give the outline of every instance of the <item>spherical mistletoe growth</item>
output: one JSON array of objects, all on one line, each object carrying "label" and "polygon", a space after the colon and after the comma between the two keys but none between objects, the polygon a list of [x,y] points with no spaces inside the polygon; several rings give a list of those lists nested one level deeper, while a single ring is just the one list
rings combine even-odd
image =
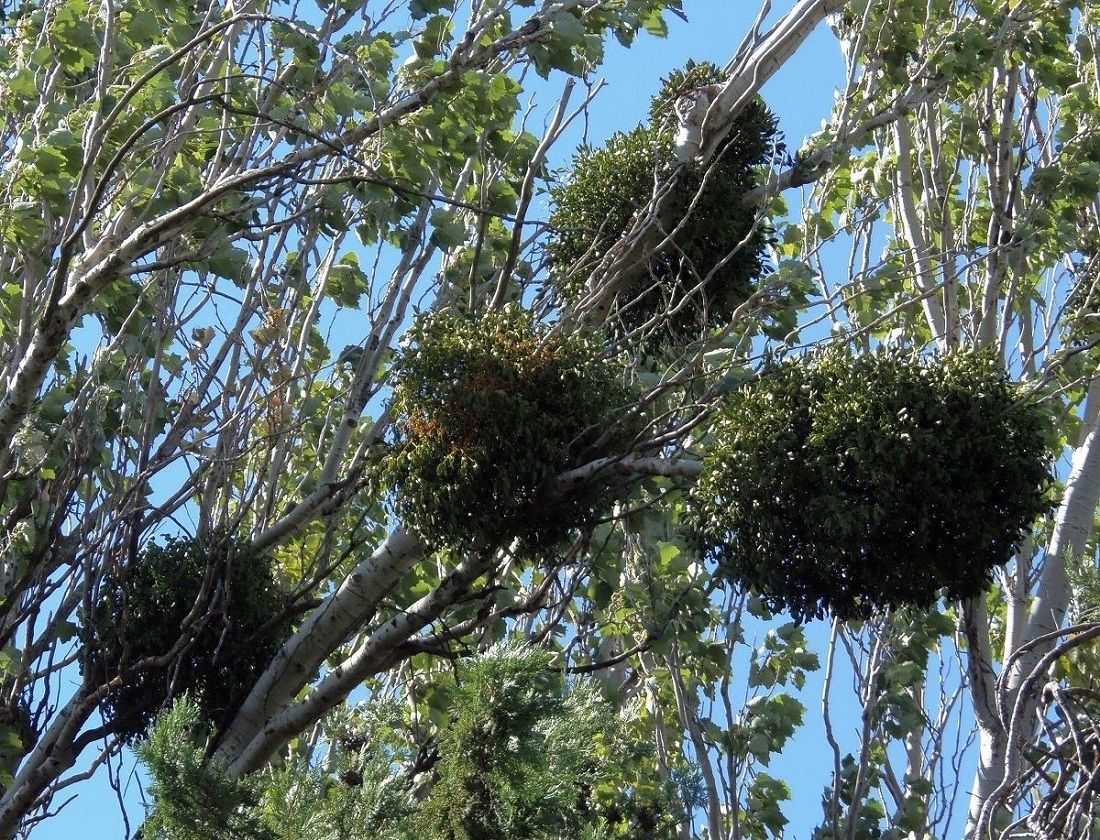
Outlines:
[{"label": "spherical mistletoe growth", "polygon": [[993,568],[1007,561],[1021,538],[1049,507],[1049,460],[1042,414],[1036,406],[1024,403],[993,360],[982,354],[959,353],[924,363],[891,352],[854,357],[836,349],[805,360],[784,362],[731,396],[719,420],[703,476],[694,491],[695,516],[706,551],[728,577],[759,592],[770,607],[804,618],[830,612],[843,619],[867,617],[874,609],[904,605],[929,606],[943,589],[950,598],[975,597],[989,585]]},{"label": "spherical mistletoe growth", "polygon": [[81,630],[84,644],[82,669],[101,684],[153,657],[165,657],[189,627],[193,640],[178,656],[158,667],[145,667],[123,678],[123,687],[107,696],[102,713],[115,732],[130,740],[143,734],[165,702],[186,692],[197,701],[205,717],[216,726],[223,724],[242,702],[253,683],[278,650],[288,631],[288,622],[280,619],[286,602],[274,580],[270,556],[252,554],[243,543],[228,538],[212,536],[205,539],[169,539],[163,546],[151,542],[130,566],[105,578],[96,604]]},{"label": "spherical mistletoe growth", "polygon": [[[628,332],[661,315],[663,339],[676,341],[689,340],[726,321],[757,286],[758,280],[767,270],[763,252],[773,233],[768,225],[758,222],[758,208],[742,206],[741,197],[759,185],[758,168],[782,151],[775,117],[759,98],[744,108],[708,168],[688,164],[679,174],[672,200],[678,214],[691,214],[668,248],[650,258],[648,274],[619,296],[616,322]],[[696,92],[722,80],[721,70],[710,64],[693,64],[669,77],[651,104],[651,124],[613,135],[601,149],[582,149],[566,182],[553,190],[552,234],[548,249],[554,283],[565,301],[580,299],[588,277],[606,251],[620,238],[636,214],[651,201],[656,181],[668,178],[677,164],[674,150],[679,124],[672,109],[675,101]]]},{"label": "spherical mistletoe growth", "polygon": [[[517,537],[527,548],[538,549],[556,543],[576,527],[595,519],[609,503],[605,488],[591,485],[563,491],[549,488],[557,474],[629,443],[634,433],[621,422],[624,406],[631,403],[619,369],[602,356],[599,346],[579,337],[548,336],[546,328],[520,308],[506,307],[471,319],[443,311],[416,321],[396,365],[393,408],[398,416],[398,440],[389,466],[397,493],[397,514],[433,546],[468,547],[479,538],[506,543]],[[619,429],[609,436],[603,433],[617,425]]]}]

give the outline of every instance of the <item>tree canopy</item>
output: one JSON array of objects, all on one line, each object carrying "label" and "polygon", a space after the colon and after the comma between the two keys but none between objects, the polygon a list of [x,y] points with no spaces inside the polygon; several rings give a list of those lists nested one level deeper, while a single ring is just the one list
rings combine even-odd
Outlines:
[{"label": "tree canopy", "polygon": [[[313,1],[29,0],[4,6],[0,30],[0,723],[0,839],[43,830],[84,782],[142,758],[151,780],[148,836],[465,838],[472,837],[779,838],[796,814],[776,759],[808,737],[833,771],[812,784],[814,840],[920,837],[1092,838],[1096,832],[1100,589],[1096,517],[1100,496],[1100,20],[1087,0],[797,1],[760,17],[722,63],[653,68],[648,122],[571,150],[571,131],[604,105],[598,80],[606,43],[668,34],[668,19],[692,15],[678,0],[319,0]],[[845,76],[811,137],[786,136],[762,89],[816,29],[832,31]]]}]

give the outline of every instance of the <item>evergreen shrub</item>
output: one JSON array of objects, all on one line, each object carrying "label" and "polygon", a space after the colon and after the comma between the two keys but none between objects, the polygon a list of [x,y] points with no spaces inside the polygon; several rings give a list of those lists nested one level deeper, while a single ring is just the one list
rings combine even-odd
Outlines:
[{"label": "evergreen shrub", "polygon": [[592,683],[567,681],[560,671],[550,669],[550,658],[544,651],[502,643],[491,648],[461,670],[451,692],[450,724],[441,732],[436,780],[417,823],[416,840],[548,840],[566,837],[591,837],[598,818],[590,807],[589,794],[615,766],[603,749],[616,728],[614,715]]}]

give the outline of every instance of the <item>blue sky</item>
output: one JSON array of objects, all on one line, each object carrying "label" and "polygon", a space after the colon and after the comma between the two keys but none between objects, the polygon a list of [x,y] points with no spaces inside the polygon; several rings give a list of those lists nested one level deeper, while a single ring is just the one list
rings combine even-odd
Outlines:
[{"label": "blue sky", "polygon": [[[643,35],[628,51],[612,39],[609,44],[605,66],[600,74],[609,86],[593,106],[590,127],[590,140],[597,144],[613,131],[631,128],[646,116],[651,96],[657,91],[660,78],[690,59],[711,61],[721,66],[730,60],[759,11],[757,3],[730,0],[684,0],[684,10],[690,20],[687,24],[671,14],[667,15],[669,34],[665,40]],[[810,37],[792,61],[779,70],[762,91],[769,105],[778,115],[792,151],[799,146],[803,137],[820,129],[822,119],[830,115],[835,90],[843,83],[843,66],[834,36],[823,23]],[[789,7],[790,3],[777,3],[770,19],[774,20]]]},{"label": "blue sky", "polygon": [[[727,63],[760,10],[757,4],[722,0],[684,0],[688,24],[669,14],[669,36],[660,40],[644,34],[629,51],[610,41],[605,66],[600,74],[608,85],[591,109],[587,130],[589,142],[599,143],[614,131],[631,128],[644,118],[661,77],[691,59]],[[835,90],[843,82],[843,69],[833,35],[822,24],[797,55],[764,87],[765,98],[779,117],[790,151],[797,149],[805,136],[818,130],[831,110]],[[806,687],[807,725],[784,755],[777,759],[768,771],[791,782],[795,799],[785,810],[792,820],[787,838],[805,838],[821,816],[820,795],[831,774],[832,756],[826,744],[816,703],[820,696],[820,673]],[[72,788],[79,797],[64,807],[59,814],[38,827],[33,836],[44,840],[116,840],[125,836],[118,801],[101,771],[93,781]],[[141,810],[132,762],[123,770],[122,788],[136,828]],[[814,622],[809,632],[816,649],[823,650],[829,632],[826,622]],[[837,709],[839,726],[851,728],[857,721],[855,708]],[[554,80],[544,89],[547,102],[560,91],[561,79]],[[558,148],[555,166],[567,162],[571,149],[565,144]],[[789,3],[777,3],[772,20],[788,8]],[[579,125],[570,142],[581,137]],[[63,792],[54,807],[67,799]]]}]

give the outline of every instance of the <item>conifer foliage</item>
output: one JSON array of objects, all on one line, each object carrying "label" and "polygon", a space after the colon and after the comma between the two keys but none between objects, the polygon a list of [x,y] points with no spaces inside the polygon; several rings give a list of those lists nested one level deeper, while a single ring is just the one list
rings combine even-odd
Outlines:
[{"label": "conifer foliage", "polygon": [[537,649],[508,645],[495,646],[462,671],[453,691],[452,721],[441,737],[438,780],[422,816],[423,840],[507,840],[521,837],[537,840],[586,835],[580,830],[587,808],[581,791],[593,787],[607,768],[600,765],[597,754],[601,738],[613,729],[614,720],[590,683],[568,684],[561,672],[549,669],[547,656]]},{"label": "conifer foliage", "polygon": [[592,683],[568,680],[545,651],[508,642],[494,647],[459,666],[455,675],[436,688],[447,698],[447,724],[420,751],[393,743],[394,724],[376,703],[338,732],[328,731],[327,756],[313,767],[306,762],[246,779],[231,779],[219,763],[205,760],[206,721],[192,698],[186,695],[161,715],[137,751],[150,772],[155,803],[142,833],[151,840],[196,840],[215,837],[239,840],[352,840],[376,836],[380,840],[523,840],[610,840],[611,835],[590,798],[593,791],[613,773],[618,758],[607,749],[617,719]]}]

